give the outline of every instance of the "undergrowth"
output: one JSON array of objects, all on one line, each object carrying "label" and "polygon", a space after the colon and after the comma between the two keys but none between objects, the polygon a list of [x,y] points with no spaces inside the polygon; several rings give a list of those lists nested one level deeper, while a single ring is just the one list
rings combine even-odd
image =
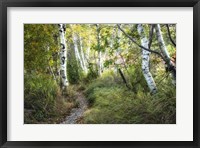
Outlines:
[{"label": "undergrowth", "polygon": [[[73,91],[73,88],[69,87],[67,92],[67,96],[62,96],[59,87],[54,80],[45,75],[27,74],[26,73],[24,80],[25,89],[24,90],[24,122],[25,124],[40,123],[59,123],[68,115],[72,108],[76,107],[77,105],[74,97],[75,95],[75,91]],[[69,98],[71,99],[66,99]]]},{"label": "undergrowth", "polygon": [[162,85],[158,85],[158,92],[153,95],[143,89],[141,89],[139,84],[134,86],[135,88],[138,87],[136,92],[129,89],[121,82],[117,80],[121,78],[116,76],[112,73],[106,73],[99,78],[90,83],[85,92],[86,97],[88,100],[90,107],[84,114],[83,123],[94,124],[176,124],[176,92],[175,87],[171,83],[171,79],[172,78],[168,77],[162,81]]}]

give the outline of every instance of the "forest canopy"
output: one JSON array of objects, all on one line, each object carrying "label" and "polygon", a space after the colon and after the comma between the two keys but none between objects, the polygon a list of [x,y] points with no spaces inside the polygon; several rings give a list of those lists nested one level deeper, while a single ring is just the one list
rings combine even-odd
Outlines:
[{"label": "forest canopy", "polygon": [[176,24],[24,24],[24,119],[24,123],[33,124],[31,123],[68,124],[176,124]]}]

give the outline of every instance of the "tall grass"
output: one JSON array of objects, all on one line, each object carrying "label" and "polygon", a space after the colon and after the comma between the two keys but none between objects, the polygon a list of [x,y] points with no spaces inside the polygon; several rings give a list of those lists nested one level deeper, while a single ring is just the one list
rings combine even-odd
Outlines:
[{"label": "tall grass", "polygon": [[132,90],[127,89],[124,84],[117,80],[121,79],[113,74],[106,74],[96,80],[95,80],[89,85],[85,92],[90,105],[90,108],[85,112],[83,120],[84,123],[97,124],[164,124],[172,124],[176,123],[176,91],[175,87],[171,83],[171,78],[166,78],[163,82],[162,80],[162,85],[158,85],[158,94],[153,95],[148,92],[143,90],[140,85],[136,85],[133,87],[138,87],[136,92]]},{"label": "tall grass", "polygon": [[62,98],[60,90],[58,86],[54,80],[49,76],[47,75],[25,74],[24,81],[24,123],[59,123],[62,118],[66,116],[74,105],[72,101],[68,102]]}]

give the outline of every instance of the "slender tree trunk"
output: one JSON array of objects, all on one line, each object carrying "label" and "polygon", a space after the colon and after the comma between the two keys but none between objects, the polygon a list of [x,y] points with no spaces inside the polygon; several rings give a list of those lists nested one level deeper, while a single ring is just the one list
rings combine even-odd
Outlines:
[{"label": "slender tree trunk", "polygon": [[[128,70],[126,65],[125,60],[120,51],[121,50],[120,47],[121,37],[122,33],[121,35],[121,31],[118,27],[117,29],[117,33],[113,34],[112,36],[113,40],[115,37],[119,39],[117,41],[118,47],[115,53],[118,60],[120,60],[120,64],[123,64],[123,66],[128,74],[129,76],[130,74]],[[132,85],[131,87],[131,84],[128,84],[128,83],[130,79],[131,78],[127,77],[125,79],[125,76],[122,71],[119,67],[116,67],[116,70],[117,68],[123,80],[127,87],[127,88],[131,89]]]},{"label": "slender tree trunk", "polygon": [[[120,41],[121,36],[121,32],[118,28],[116,33],[117,43],[117,49],[115,49],[115,56],[116,56],[118,61],[119,61],[121,57],[120,56],[120,52],[121,48],[120,50],[120,45],[121,39]],[[118,69],[118,65],[116,65],[115,67],[115,71],[117,74]],[[119,63],[117,64],[122,64],[120,63]]]},{"label": "slender tree trunk", "polygon": [[176,46],[176,44],[174,40],[172,39],[169,26],[170,25],[166,24],[168,35],[170,39],[170,40],[174,46],[175,48]]},{"label": "slender tree trunk", "polygon": [[77,61],[80,65],[82,69],[83,71],[84,69],[83,63],[80,57],[80,54],[78,48],[77,39],[77,35],[73,33],[72,34],[73,42],[74,46],[75,56]]},{"label": "slender tree trunk", "polygon": [[[157,92],[157,88],[153,78],[149,70],[149,58],[150,52],[143,49],[142,50],[142,68],[143,74],[150,90],[152,92],[150,93],[155,93]],[[142,24],[139,24],[137,28],[138,32],[140,36],[142,46],[145,46],[143,47],[148,48],[148,41],[145,35],[145,34]]]},{"label": "slender tree trunk", "polygon": [[126,79],[123,73],[119,67],[118,70],[120,74],[121,78],[122,76],[123,81],[128,89],[130,89],[130,87],[129,87]]},{"label": "slender tree trunk", "polygon": [[[117,34],[116,29],[114,26],[113,29],[111,36],[110,43],[110,47],[113,51],[114,45],[115,40],[116,42]],[[113,68],[114,73],[117,74],[118,69],[116,63],[113,64],[115,64]],[[117,58],[117,50],[115,50],[115,55]]]},{"label": "slender tree trunk", "polygon": [[150,28],[149,32],[149,36],[148,49],[151,49],[151,46],[153,39],[154,26],[156,25],[153,24],[149,26]]},{"label": "slender tree trunk", "polygon": [[100,42],[100,31],[99,24],[97,24],[97,39],[98,53],[98,75],[101,76],[102,68],[101,59],[101,55]]},{"label": "slender tree trunk", "polygon": [[[88,62],[90,55],[90,50],[91,42],[90,35],[89,33],[88,39],[87,52],[86,57]],[[90,29],[90,23],[88,27],[90,31],[91,27]]]},{"label": "slender tree trunk", "polygon": [[60,50],[60,74],[62,82],[62,86],[63,90],[67,85],[68,87],[67,72],[67,50],[65,36],[65,31],[66,29],[64,24],[59,24],[60,41],[60,47],[61,45]]},{"label": "slender tree trunk", "polygon": [[102,54],[100,50],[98,53],[98,68],[99,70],[98,71],[100,76],[101,76],[102,70],[102,66],[101,59],[102,55],[100,54]]},{"label": "slender tree trunk", "polygon": [[176,69],[172,61],[171,60],[170,56],[165,45],[162,34],[160,27],[160,25],[158,24],[155,25],[157,39],[161,50],[161,52],[164,58],[165,62],[167,66],[167,70],[171,72],[172,75],[174,80],[173,81],[174,84],[176,84]]},{"label": "slender tree trunk", "polygon": [[83,65],[84,71],[86,74],[88,72],[85,60],[85,57],[83,49],[82,39],[79,35],[80,45],[80,51]]}]

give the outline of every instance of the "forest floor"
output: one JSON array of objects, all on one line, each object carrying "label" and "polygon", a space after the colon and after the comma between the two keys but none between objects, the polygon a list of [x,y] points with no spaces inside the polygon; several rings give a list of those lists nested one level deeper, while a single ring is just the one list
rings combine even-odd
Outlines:
[{"label": "forest floor", "polygon": [[86,99],[85,96],[84,96],[82,91],[78,91],[75,96],[78,103],[79,104],[77,108],[73,108],[70,113],[61,124],[75,124],[79,122],[80,122],[81,118],[82,118],[83,114],[86,110],[88,108],[88,104]]}]

